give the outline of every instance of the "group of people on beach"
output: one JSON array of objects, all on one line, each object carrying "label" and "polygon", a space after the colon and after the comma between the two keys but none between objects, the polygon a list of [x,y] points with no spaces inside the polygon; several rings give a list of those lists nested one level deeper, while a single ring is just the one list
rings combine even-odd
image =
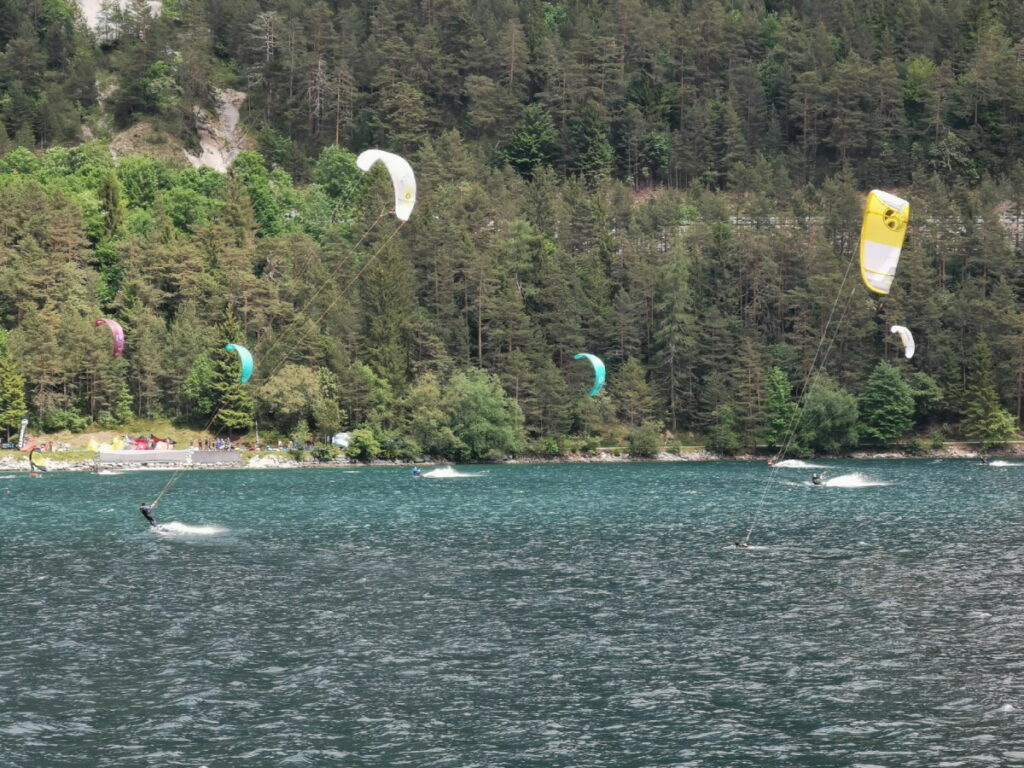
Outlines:
[{"label": "group of people on beach", "polygon": [[190,439],[189,448],[197,448],[200,450],[232,450],[236,447],[230,438],[217,438],[215,439],[203,439],[196,441]]}]

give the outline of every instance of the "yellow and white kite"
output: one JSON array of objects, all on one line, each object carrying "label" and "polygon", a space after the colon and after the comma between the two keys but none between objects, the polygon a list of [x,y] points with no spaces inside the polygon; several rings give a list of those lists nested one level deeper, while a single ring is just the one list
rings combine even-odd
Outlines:
[{"label": "yellow and white kite", "polygon": [[896,272],[909,217],[910,207],[907,201],[881,190],[873,190],[868,194],[862,227],[860,243],[860,264],[863,281],[871,291],[888,295]]}]

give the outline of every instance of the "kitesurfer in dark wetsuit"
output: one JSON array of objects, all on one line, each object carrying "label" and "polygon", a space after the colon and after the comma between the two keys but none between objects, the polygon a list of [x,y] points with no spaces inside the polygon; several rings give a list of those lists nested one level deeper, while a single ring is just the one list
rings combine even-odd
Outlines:
[{"label": "kitesurfer in dark wetsuit", "polygon": [[815,485],[822,485],[822,476],[818,473],[813,473],[812,476],[812,483]]},{"label": "kitesurfer in dark wetsuit", "polygon": [[158,525],[151,513],[152,509],[156,505],[144,503],[140,505],[140,512],[147,521],[151,527],[155,527]]},{"label": "kitesurfer in dark wetsuit", "polygon": [[28,457],[30,468],[29,477],[41,477],[39,473],[48,471],[48,468],[44,466],[38,465],[34,462],[33,456],[38,450],[38,448],[34,447],[29,451]]}]

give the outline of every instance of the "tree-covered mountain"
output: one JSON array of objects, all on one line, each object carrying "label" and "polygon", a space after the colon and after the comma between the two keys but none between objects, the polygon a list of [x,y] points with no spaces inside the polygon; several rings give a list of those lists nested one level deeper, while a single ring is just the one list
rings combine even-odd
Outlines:
[{"label": "tree-covered mountain", "polygon": [[[1019,3],[919,0],[896,7],[878,2],[461,2],[454,0],[305,3],[245,0],[166,1],[157,17],[135,0],[90,31],[65,0],[0,5],[0,144],[0,347],[0,396],[22,378],[27,408],[42,427],[118,419],[126,410],[205,423],[231,395],[231,431],[245,429],[249,415],[286,435],[361,427],[370,449],[476,458],[517,448],[524,432],[541,451],[655,427],[701,433],[720,451],[781,440],[795,395],[805,415],[791,439],[800,450],[840,450],[860,439],[885,441],[944,423],[991,442],[1009,435],[1024,403],[1023,212],[1024,200],[1024,7]],[[140,120],[158,127],[150,141],[197,143],[197,107],[212,109],[221,87],[246,91],[243,121],[259,151],[243,152],[226,175],[141,156],[111,157],[106,142]],[[910,230],[892,295],[880,300],[858,286],[853,267],[864,194],[869,187],[891,188],[912,202]],[[373,146],[403,153],[416,168],[420,193],[414,217],[401,228],[388,212],[390,185],[353,167],[354,152]],[[246,400],[231,386],[227,341],[249,345],[259,362]],[[587,399],[588,366],[572,358],[580,350],[599,354],[610,367],[607,394]],[[130,341],[116,361],[94,318],[119,318]],[[894,322],[913,328],[919,353],[905,362],[888,330]]]}]

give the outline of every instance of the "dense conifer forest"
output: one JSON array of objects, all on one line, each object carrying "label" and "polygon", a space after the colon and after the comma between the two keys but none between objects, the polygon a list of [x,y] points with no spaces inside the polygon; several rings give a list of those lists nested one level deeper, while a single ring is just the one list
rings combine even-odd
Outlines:
[{"label": "dense conifer forest", "polygon": [[[702,442],[724,455],[788,442],[794,455],[957,436],[995,445],[1016,437],[1024,405],[1024,8],[1020,0],[814,0],[626,0],[599,2],[515,0],[165,0],[158,15],[143,1],[107,5],[93,29],[69,0],[0,1],[0,434],[29,414],[35,430],[115,428],[137,417],[159,417],[241,436],[258,424],[266,436],[318,441],[341,429],[352,431],[354,457],[435,455],[472,461],[515,452],[558,453],[620,443],[641,456],[675,443]],[[911,201],[910,225],[893,291],[882,298],[863,289],[854,260],[866,192],[883,188]],[[201,114],[213,113],[224,90],[242,91],[245,146],[226,173],[190,167],[183,151],[198,148]],[[385,174],[358,171],[355,154],[371,146],[402,154],[416,169],[419,193],[413,217],[400,225]],[[258,361],[253,379],[241,386],[228,342],[246,344]],[[602,356],[609,369],[607,390],[590,399],[591,368],[575,352]],[[92,323],[102,316],[119,320],[128,336],[123,357],[112,357],[109,331]],[[904,360],[892,323],[912,328],[918,354]]]}]

